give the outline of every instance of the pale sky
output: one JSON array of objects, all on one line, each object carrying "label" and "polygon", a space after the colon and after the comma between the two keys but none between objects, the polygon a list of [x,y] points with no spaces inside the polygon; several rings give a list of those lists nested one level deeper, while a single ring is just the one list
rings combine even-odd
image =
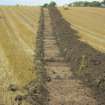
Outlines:
[{"label": "pale sky", "polygon": [[[18,4],[31,5],[40,5],[44,3],[48,3],[52,1],[56,1],[56,3],[60,5],[65,4],[76,1],[95,1],[93,0],[0,0],[0,5],[13,5]],[[103,1],[101,0],[94,0],[97,1]]]}]

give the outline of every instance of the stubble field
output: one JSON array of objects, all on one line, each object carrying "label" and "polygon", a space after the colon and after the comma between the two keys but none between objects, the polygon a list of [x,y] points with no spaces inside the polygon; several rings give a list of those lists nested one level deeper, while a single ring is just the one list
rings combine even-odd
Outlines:
[{"label": "stubble field", "polygon": [[[33,80],[35,80],[37,77],[35,69],[35,51],[39,49],[35,49],[37,37],[41,12],[39,7],[18,7],[13,6],[15,7],[0,7],[0,104],[7,105],[15,104],[14,103],[14,98],[18,94],[24,94],[25,92],[23,88],[29,83]],[[60,15],[56,15],[59,14],[57,11],[55,16],[58,16],[57,20],[45,13],[50,13],[45,11],[44,14],[45,14],[46,30],[44,30],[46,32],[52,28],[48,26],[48,30],[47,30],[47,24],[50,25],[55,25],[56,29],[51,31],[56,31],[60,35],[58,38],[62,37],[62,45],[61,48],[65,47],[69,48],[70,47],[74,52],[72,58],[73,56],[73,58],[70,62],[74,67],[78,66],[79,70],[75,69],[80,72],[84,69],[86,69],[82,72],[88,76],[83,80],[88,79],[91,81],[96,85],[97,79],[98,81],[103,74],[104,70],[104,60],[105,46],[105,10],[102,8],[92,8],[88,7],[84,8],[80,7],[73,7],[66,9],[62,7],[58,9],[61,13]],[[11,86],[16,86],[16,88],[20,91],[14,92],[9,91],[10,87]],[[54,24],[47,23],[50,18],[52,18],[52,21],[56,20]],[[23,102],[22,105],[28,105],[27,103]],[[73,62],[74,58],[76,59],[78,60],[76,65],[76,60],[74,61]],[[66,54],[71,56],[71,52],[70,52]],[[100,59],[97,59],[97,55],[99,55]],[[85,59],[86,58],[86,65],[84,66]],[[98,60],[98,64],[95,65],[94,62],[97,63]],[[76,34],[71,32],[71,31],[76,32]],[[70,58],[65,55],[65,58]],[[61,15],[65,18],[63,19],[62,19]],[[67,39],[65,38],[70,38],[71,36],[71,39]],[[82,63],[84,67],[81,67]],[[61,19],[61,22],[58,21]],[[80,37],[75,37],[75,36],[79,36]],[[70,27],[66,26],[69,25]],[[82,48],[78,48],[81,47],[82,45]],[[50,52],[49,55],[51,56]],[[96,68],[99,67],[99,69]],[[49,18],[47,17],[50,16]]]},{"label": "stubble field", "polygon": [[[12,100],[12,96],[10,92],[8,91],[8,87],[11,85],[15,85],[21,89],[31,81],[36,78],[34,70],[35,65],[33,65],[34,56],[35,48],[35,39],[37,35],[37,31],[39,18],[40,14],[40,9],[36,7],[0,7],[0,104],[6,104],[10,105]],[[14,93],[13,95],[15,95]]]},{"label": "stubble field", "polygon": [[60,8],[60,11],[65,19],[70,23],[71,27],[73,27],[77,32],[78,30],[78,34],[81,38],[79,39],[89,44],[93,47],[103,52],[105,52],[105,12],[104,8],[100,8],[88,7],[72,7],[67,10],[63,9],[65,8]]}]

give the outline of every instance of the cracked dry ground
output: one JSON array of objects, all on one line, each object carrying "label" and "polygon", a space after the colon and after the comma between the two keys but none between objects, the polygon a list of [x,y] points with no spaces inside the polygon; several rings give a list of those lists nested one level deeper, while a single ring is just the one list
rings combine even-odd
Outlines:
[{"label": "cracked dry ground", "polygon": [[52,31],[51,18],[50,18],[48,9],[44,9],[44,41],[44,53],[45,67],[47,74],[49,78],[47,84],[49,95],[48,94],[49,100],[49,105],[97,105],[96,101],[92,94],[93,94],[91,89],[87,87],[79,80],[74,77],[70,67],[69,66],[64,60],[64,57],[62,56],[58,46],[57,47],[57,43]]}]

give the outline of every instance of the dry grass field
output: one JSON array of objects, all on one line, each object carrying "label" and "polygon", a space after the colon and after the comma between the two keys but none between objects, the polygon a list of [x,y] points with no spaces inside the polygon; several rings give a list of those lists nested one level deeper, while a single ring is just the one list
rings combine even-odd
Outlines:
[{"label": "dry grass field", "polygon": [[[47,105],[43,102],[48,101],[52,105],[58,105],[59,102],[63,102],[59,104],[66,105],[74,103],[73,105],[87,105],[90,101],[90,105],[102,105],[99,103],[105,102],[103,97],[104,97],[103,93],[98,93],[96,88],[98,83],[100,82],[101,76],[103,80],[105,67],[105,9],[101,8],[79,7],[72,7],[65,9],[62,7],[58,8],[53,8],[45,9],[45,8],[41,10],[39,7],[17,6],[11,6],[5,7],[1,6],[0,9],[0,105],[31,105],[27,103],[29,102],[33,105],[37,104],[40,105]],[[24,96],[28,97],[27,100],[23,99],[18,102],[23,102],[18,104],[15,99],[16,99],[17,95]],[[26,89],[30,84],[30,90]],[[36,50],[36,56],[34,55]],[[82,88],[84,90],[78,90]],[[36,64],[37,66],[35,70]],[[33,61],[36,60],[36,62]]]},{"label": "dry grass field", "polygon": [[85,7],[72,7],[67,10],[63,9],[65,8],[60,8],[60,10],[63,16],[71,25],[72,28],[76,30],[78,34],[81,38],[79,39],[89,44],[93,47],[103,52],[105,52],[105,9],[101,8],[97,8],[87,7],[83,8]]},{"label": "dry grass field", "polygon": [[[65,60],[69,66],[70,68],[68,75],[72,78],[73,75],[74,79],[75,78],[73,81],[69,77],[68,89],[65,85],[66,83],[63,84],[65,90],[63,98],[67,101],[63,102],[64,105],[66,105],[72,104],[73,105],[101,105],[101,104],[105,105],[104,93],[105,91],[105,35],[105,21],[104,8],[93,8],[87,7],[89,8],[81,7],[83,8],[78,7],[66,8],[62,7],[64,8],[50,8],[50,13],[53,29],[53,35],[55,35],[56,39],[62,55],[63,55]],[[78,80],[82,82],[80,84],[84,85],[83,87],[81,86],[77,87],[79,86],[76,85]],[[50,87],[56,86],[53,88],[56,88],[58,83],[62,82],[61,81],[57,83],[56,83]],[[55,71],[59,71],[62,69],[55,69]],[[78,89],[84,89],[82,92]],[[59,92],[60,90],[62,91],[63,90],[59,87]],[[72,74],[72,75],[71,77],[70,75],[70,70]],[[79,94],[78,96],[78,93],[83,93],[81,95]],[[59,94],[58,96],[55,100],[59,97],[60,98]],[[59,75],[60,75],[64,73],[59,73]],[[90,95],[85,95],[87,94],[88,92]],[[75,91],[77,93],[74,95]],[[61,99],[60,103],[62,101],[62,97]],[[71,84],[70,81],[71,81],[73,82]],[[85,96],[87,97],[88,98],[84,98]],[[52,94],[55,92],[51,92]],[[66,95],[65,93],[66,91],[67,93]],[[85,93],[83,92],[87,92],[87,93],[83,94]],[[53,105],[57,105],[59,104],[55,104]],[[90,92],[88,90],[89,88]],[[57,93],[60,94],[60,92]],[[68,97],[65,96],[69,95],[68,96]],[[74,91],[72,90],[75,89]]]},{"label": "dry grass field", "polygon": [[39,17],[40,15],[40,10],[39,8],[31,7],[0,7],[0,104],[5,105],[11,105],[12,101],[13,95],[16,95],[16,93],[14,94],[8,90],[9,85],[14,84],[21,90],[21,88],[22,88],[35,78],[35,72],[33,72],[34,68],[33,70],[34,65],[33,64],[35,45],[35,38],[37,34]]}]

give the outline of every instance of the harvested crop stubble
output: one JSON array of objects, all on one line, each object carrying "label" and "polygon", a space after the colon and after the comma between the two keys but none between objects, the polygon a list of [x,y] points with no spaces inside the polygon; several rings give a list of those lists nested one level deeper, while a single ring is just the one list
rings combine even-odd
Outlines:
[{"label": "harvested crop stubble", "polygon": [[[40,12],[40,9],[38,8],[30,7],[17,7],[13,6],[15,7],[0,7],[0,16],[2,16],[2,19],[0,19],[0,75],[1,73],[0,82],[0,91],[1,89],[0,96],[0,104],[6,105],[10,105],[14,103],[14,100],[16,96],[26,94],[26,92],[24,89],[24,88],[28,83],[34,79],[36,79],[36,72],[34,69],[35,66],[33,62],[34,50],[36,50],[35,47],[37,30]],[[22,9],[24,11],[29,12],[28,14],[24,14],[25,17],[28,18],[29,21],[23,21],[23,19],[20,15],[20,12],[23,12],[18,10]],[[30,105],[25,102],[22,103],[25,105]],[[31,18],[31,14],[35,19],[35,20]],[[33,27],[30,26],[30,22],[33,26]],[[39,14],[34,14],[34,12],[36,12]],[[29,11],[33,10],[32,11],[32,12]],[[29,9],[26,9],[27,8]],[[17,12],[18,11],[18,14]]]}]

